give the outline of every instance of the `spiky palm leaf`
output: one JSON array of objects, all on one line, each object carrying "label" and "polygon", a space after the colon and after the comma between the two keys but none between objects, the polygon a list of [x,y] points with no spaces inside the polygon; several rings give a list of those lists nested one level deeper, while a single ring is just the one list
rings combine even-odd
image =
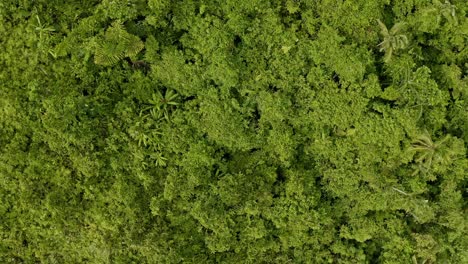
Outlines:
[{"label": "spiky palm leaf", "polygon": [[166,90],[164,95],[159,91],[156,93],[152,93],[152,97],[149,101],[150,106],[143,109],[142,112],[150,110],[150,114],[153,118],[158,120],[162,118],[169,120],[170,112],[172,110],[179,104],[177,101],[179,95],[172,90]]},{"label": "spiky palm leaf", "polygon": [[126,48],[127,48],[125,53],[126,57],[133,57],[137,55],[144,47],[144,44],[137,36],[131,35],[129,39],[127,40],[126,44]]},{"label": "spiky palm leaf", "polygon": [[105,65],[112,65],[123,59],[124,55],[124,51],[120,45],[116,42],[105,40],[104,40],[98,44],[95,51],[95,62],[96,64]]},{"label": "spiky palm leaf", "polygon": [[126,57],[133,57],[137,55],[144,47],[144,43],[136,36],[129,34],[125,29],[122,23],[116,20],[106,31],[103,38],[99,39],[95,49],[95,63],[98,64],[108,66],[115,64],[121,60]]}]

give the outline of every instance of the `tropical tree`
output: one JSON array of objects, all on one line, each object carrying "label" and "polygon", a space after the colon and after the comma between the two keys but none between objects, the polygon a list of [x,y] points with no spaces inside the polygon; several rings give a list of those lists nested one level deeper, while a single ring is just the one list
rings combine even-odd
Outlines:
[{"label": "tropical tree", "polygon": [[389,62],[393,54],[398,50],[403,49],[407,47],[409,43],[408,38],[403,32],[406,25],[404,22],[400,22],[393,25],[393,26],[389,31],[385,24],[378,19],[377,21],[381,29],[381,34],[384,38],[382,42],[378,46],[381,52],[385,52],[384,62]]},{"label": "tropical tree", "polygon": [[444,3],[437,2],[438,6],[439,6],[440,12],[444,18],[446,18],[449,22],[453,22],[457,25],[456,12],[457,7],[446,0]]},{"label": "tropical tree", "polygon": [[133,57],[137,55],[144,47],[144,43],[136,36],[131,34],[126,31],[123,25],[120,21],[116,21],[112,23],[112,26],[107,29],[103,37],[96,40],[95,49],[95,63],[102,65],[109,66],[114,64],[126,57]]},{"label": "tropical tree", "polygon": [[416,157],[415,162],[420,166],[415,170],[414,175],[420,172],[428,171],[434,164],[441,164],[445,165],[449,164],[456,152],[450,149],[448,142],[452,136],[447,135],[441,139],[435,142],[431,138],[427,132],[416,138],[411,145],[410,150],[416,152]]},{"label": "tropical tree", "polygon": [[169,120],[169,116],[170,112],[176,106],[180,104],[177,101],[179,95],[172,90],[165,90],[164,94],[159,91],[153,93],[151,98],[149,101],[150,106],[147,107],[142,110],[143,112],[149,110],[152,117],[158,120],[162,118]]}]

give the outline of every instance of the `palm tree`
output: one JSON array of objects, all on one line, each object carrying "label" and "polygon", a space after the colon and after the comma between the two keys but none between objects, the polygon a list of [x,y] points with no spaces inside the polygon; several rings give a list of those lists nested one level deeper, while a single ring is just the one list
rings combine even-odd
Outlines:
[{"label": "palm tree", "polygon": [[448,21],[453,22],[457,25],[456,12],[457,7],[446,0],[444,3],[442,3],[438,2],[438,3],[440,10],[441,13]]},{"label": "palm tree", "polygon": [[[417,153],[417,157],[415,161],[421,165],[421,168],[426,170],[430,168],[433,163],[440,164],[447,164],[451,161],[454,154],[447,146],[447,142],[450,138],[449,134],[442,139],[436,142],[433,141],[427,132],[414,140],[410,148],[410,151],[414,151]],[[420,170],[416,170],[414,174],[418,173]]]},{"label": "palm tree", "polygon": [[174,109],[178,104],[177,100],[180,96],[172,90],[166,90],[164,95],[159,91],[156,93],[152,93],[152,97],[149,101],[150,106],[143,109],[142,112],[149,110],[152,117],[157,120],[163,118],[169,121],[170,111]]},{"label": "palm tree", "polygon": [[126,57],[133,57],[137,55],[144,47],[144,43],[136,36],[131,34],[126,31],[123,25],[120,21],[115,21],[106,31],[103,38],[99,38],[96,46],[95,47],[95,63],[97,64],[109,66],[114,64]]},{"label": "palm tree", "polygon": [[378,46],[381,52],[384,51],[385,53],[384,62],[389,62],[394,52],[397,50],[406,48],[409,42],[407,36],[402,33],[406,24],[403,22],[396,23],[389,31],[385,24],[378,19],[377,21],[381,29],[381,34],[384,38],[382,42]]}]

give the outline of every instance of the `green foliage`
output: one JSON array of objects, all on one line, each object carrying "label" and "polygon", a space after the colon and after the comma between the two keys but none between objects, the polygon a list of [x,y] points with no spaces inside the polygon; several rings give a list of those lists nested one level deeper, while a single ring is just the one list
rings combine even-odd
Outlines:
[{"label": "green foliage", "polygon": [[0,263],[418,263],[468,263],[467,202],[468,93],[467,4],[465,0],[307,1],[283,0],[224,0],[176,1],[162,0],[22,1],[0,1],[0,150]]},{"label": "green foliage", "polygon": [[157,120],[163,118],[169,121],[170,111],[173,109],[179,104],[177,101],[178,95],[171,90],[166,90],[164,95],[158,90],[157,93],[153,93],[151,98],[148,102],[150,106],[142,110],[144,112],[149,110],[151,117]]},{"label": "green foliage", "polygon": [[377,20],[381,30],[381,34],[384,40],[378,45],[380,47],[380,51],[384,51],[385,53],[384,61],[389,62],[395,52],[401,49],[406,48],[409,43],[408,37],[404,33],[405,23],[401,22],[394,24],[390,30],[387,29],[386,25],[379,20]]},{"label": "green foliage", "polygon": [[434,143],[430,137],[427,134],[419,136],[416,140],[414,140],[409,150],[416,152],[417,154],[416,162],[421,164],[423,168],[428,169],[432,166],[433,162],[436,163],[440,163],[445,165],[449,164],[451,159],[453,155],[453,150],[447,149],[446,142],[450,139],[448,135],[442,139]]},{"label": "green foliage", "polygon": [[103,37],[96,40],[95,55],[94,63],[102,65],[109,66],[114,64],[126,57],[135,57],[144,47],[144,43],[136,36],[129,34],[124,28],[123,24],[119,21],[115,21],[106,31]]}]

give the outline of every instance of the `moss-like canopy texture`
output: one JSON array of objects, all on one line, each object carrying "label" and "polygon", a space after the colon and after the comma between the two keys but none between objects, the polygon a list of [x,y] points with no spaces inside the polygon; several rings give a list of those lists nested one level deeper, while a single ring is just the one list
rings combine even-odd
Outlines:
[{"label": "moss-like canopy texture", "polygon": [[468,263],[467,209],[468,167],[468,1],[462,0],[80,0],[2,0],[0,6],[0,263],[329,263]]}]

